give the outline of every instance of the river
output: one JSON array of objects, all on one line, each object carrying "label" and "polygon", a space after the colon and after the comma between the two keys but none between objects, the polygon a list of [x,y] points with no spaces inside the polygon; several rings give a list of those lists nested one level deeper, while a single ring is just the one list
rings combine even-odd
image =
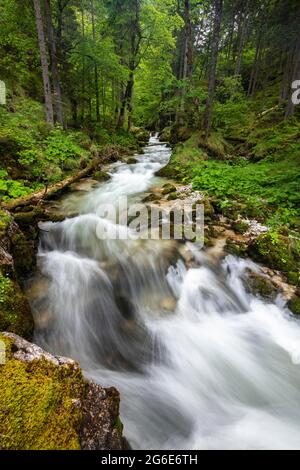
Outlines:
[{"label": "river", "polygon": [[[137,240],[99,240],[96,233],[98,224],[112,224],[99,217],[98,207],[105,202],[116,203],[119,196],[128,196],[131,202],[141,202],[150,187],[163,184],[154,174],[170,159],[170,149],[153,137],[135,164],[116,163],[110,168],[111,179],[104,183],[90,184],[89,180],[81,183],[83,189],[61,199],[58,205],[62,212],[79,214],[62,222],[42,224],[38,257],[38,271],[31,287],[31,303],[35,320],[35,342],[53,353],[71,357],[79,361],[86,376],[105,386],[115,386],[121,393],[121,417],[124,424],[124,433],[133,449],[300,449],[300,323],[294,319],[279,296],[275,303],[264,301],[247,292],[242,281],[248,268],[260,270],[253,262],[229,256],[215,265],[204,252],[191,247],[194,257],[193,266],[187,267],[180,254],[180,245],[173,241]],[[128,230],[122,225],[118,230]]]}]

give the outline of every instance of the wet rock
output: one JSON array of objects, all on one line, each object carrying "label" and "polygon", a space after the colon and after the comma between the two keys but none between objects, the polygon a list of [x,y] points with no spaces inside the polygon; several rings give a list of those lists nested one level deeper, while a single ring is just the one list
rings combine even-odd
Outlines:
[{"label": "wet rock", "polygon": [[150,194],[144,198],[142,202],[145,203],[156,202],[161,200],[161,196],[158,194],[150,193],[152,194]]},{"label": "wet rock", "polygon": [[98,181],[107,181],[111,178],[109,174],[100,170],[93,173],[93,178],[97,180]]},{"label": "wet rock", "polygon": [[87,392],[82,404],[83,406],[83,414],[82,427],[80,435],[81,447],[82,450],[123,450],[126,446],[126,441],[122,438],[123,426],[119,416],[119,407],[120,397],[118,391],[113,388],[105,389],[94,383],[89,383]]},{"label": "wet rock", "polygon": [[232,239],[228,240],[226,245],[225,248],[225,252],[226,252],[233,255],[241,257],[246,257],[248,253],[248,246],[247,244],[237,240],[233,240]]},{"label": "wet rock", "polygon": [[173,297],[167,297],[163,299],[160,304],[160,308],[163,310],[169,311],[171,312],[175,311],[177,302],[176,301]]},{"label": "wet rock", "polygon": [[136,158],[132,157],[131,157],[127,159],[126,162],[129,166],[130,165],[138,163],[138,160]]},{"label": "wet rock", "polygon": [[0,449],[11,450],[91,450],[123,450],[126,444],[122,434],[122,424],[119,418],[119,393],[114,389],[105,389],[91,382],[85,380],[78,364],[71,359],[51,355],[36,345],[28,342],[20,337],[10,333],[1,333],[0,339],[5,345],[5,363],[0,366],[0,378],[2,386],[0,401]]},{"label": "wet rock", "polygon": [[275,301],[277,294],[277,289],[272,282],[271,279],[266,276],[257,273],[252,271],[248,271],[248,275],[246,281],[246,285],[249,291],[255,295],[259,297]]},{"label": "wet rock", "polygon": [[168,201],[176,200],[177,198],[178,197],[176,192],[173,192],[169,194],[167,198]]},{"label": "wet rock", "polygon": [[176,188],[173,184],[169,183],[168,183],[163,186],[162,193],[163,195],[167,195],[171,193],[176,193]]},{"label": "wet rock", "polygon": [[288,302],[288,308],[296,315],[300,315],[300,296],[296,295]]}]

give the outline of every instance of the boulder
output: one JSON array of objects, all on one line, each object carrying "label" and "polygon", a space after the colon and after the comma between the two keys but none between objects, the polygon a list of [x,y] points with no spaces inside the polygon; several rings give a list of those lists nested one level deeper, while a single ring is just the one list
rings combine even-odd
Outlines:
[{"label": "boulder", "polygon": [[169,183],[168,183],[164,185],[162,189],[162,193],[163,195],[167,195],[171,193],[176,193],[176,188],[173,184]]},{"label": "boulder", "polygon": [[0,338],[1,344],[5,346],[5,357],[1,356],[0,369],[0,378],[2,386],[0,398],[0,450],[123,450],[126,446],[126,442],[122,435],[122,424],[119,418],[119,393],[113,388],[106,389],[85,379],[79,366],[76,362],[70,359],[49,354],[36,345],[31,343],[12,333],[1,333]]}]

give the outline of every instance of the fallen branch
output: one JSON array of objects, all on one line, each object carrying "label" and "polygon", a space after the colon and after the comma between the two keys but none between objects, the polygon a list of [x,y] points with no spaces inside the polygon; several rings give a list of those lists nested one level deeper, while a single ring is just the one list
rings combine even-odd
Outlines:
[{"label": "fallen branch", "polygon": [[8,210],[12,211],[20,207],[25,207],[31,205],[36,205],[40,204],[45,200],[49,199],[55,195],[65,190],[69,186],[75,182],[87,176],[99,167],[99,161],[97,158],[93,163],[89,165],[84,169],[69,177],[64,180],[54,184],[39,191],[17,199],[8,202],[1,206]]},{"label": "fallen branch", "polygon": [[270,113],[276,110],[281,106],[279,105],[277,105],[273,107],[257,115],[259,116],[256,117],[261,118]]}]

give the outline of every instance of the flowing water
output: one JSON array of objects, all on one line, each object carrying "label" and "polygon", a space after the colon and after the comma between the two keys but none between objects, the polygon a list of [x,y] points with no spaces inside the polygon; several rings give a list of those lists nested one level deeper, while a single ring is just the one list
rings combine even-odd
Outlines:
[{"label": "flowing water", "polygon": [[[154,137],[134,166],[119,163],[112,166],[110,181],[68,197],[60,202],[61,211],[77,211],[79,215],[59,223],[46,223],[41,226],[41,239],[39,253],[39,272],[33,282],[30,296],[36,323],[35,341],[51,352],[75,358],[80,362],[87,376],[105,386],[116,386],[121,394],[121,413],[125,434],[133,448],[152,449],[274,449],[300,448],[300,323],[293,319],[280,296],[274,304],[265,302],[248,293],[243,282],[248,269],[260,271],[254,263],[229,256],[217,266],[193,245],[189,247],[194,257],[193,267],[187,268],[180,254],[182,246],[172,241],[99,240],[96,235],[97,224],[111,225],[111,221],[103,220],[97,212],[100,204],[108,202],[115,203],[120,195],[127,195],[131,201],[141,201],[149,188],[162,183],[154,173],[166,164],[171,151]],[[126,231],[127,227],[118,226],[118,231]]]}]

